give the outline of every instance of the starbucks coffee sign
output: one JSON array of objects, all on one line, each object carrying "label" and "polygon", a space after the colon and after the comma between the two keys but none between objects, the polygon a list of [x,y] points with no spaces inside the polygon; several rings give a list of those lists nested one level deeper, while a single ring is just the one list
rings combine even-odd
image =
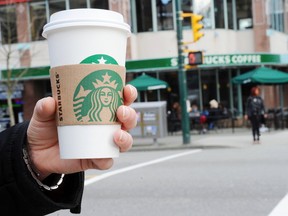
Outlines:
[{"label": "starbucks coffee sign", "polygon": [[226,66],[233,65],[249,65],[270,63],[274,64],[276,63],[280,64],[281,62],[281,57],[280,55],[270,54],[229,54],[225,55],[208,55],[204,56],[204,62],[203,66],[223,66],[228,65]]},{"label": "starbucks coffee sign", "polygon": [[248,55],[218,55],[208,56],[204,57],[204,64],[211,65],[215,65],[222,64],[220,65],[235,64],[254,64],[261,63],[261,55],[255,54],[252,54]]}]

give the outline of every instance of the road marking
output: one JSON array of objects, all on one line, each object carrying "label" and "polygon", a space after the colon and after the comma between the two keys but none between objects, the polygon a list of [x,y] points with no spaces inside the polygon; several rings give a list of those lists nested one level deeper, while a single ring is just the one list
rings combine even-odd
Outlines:
[{"label": "road marking", "polygon": [[173,159],[184,156],[201,152],[203,150],[201,149],[194,149],[196,150],[186,151],[181,153],[168,156],[153,160],[142,163],[141,163],[127,167],[116,170],[102,174],[98,176],[85,180],[85,186],[92,184],[96,182],[112,176],[129,171],[147,166]]},{"label": "road marking", "polygon": [[288,193],[278,204],[272,211],[269,215],[270,216],[287,216],[288,214]]}]

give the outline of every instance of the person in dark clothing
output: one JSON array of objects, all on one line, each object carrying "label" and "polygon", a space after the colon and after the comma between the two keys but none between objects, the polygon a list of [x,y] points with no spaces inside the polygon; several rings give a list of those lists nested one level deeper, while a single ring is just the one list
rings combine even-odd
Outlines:
[{"label": "person in dark clothing", "polygon": [[253,138],[253,142],[254,144],[258,143],[259,145],[260,141],[260,130],[261,118],[264,116],[266,119],[265,109],[263,99],[259,96],[260,92],[260,89],[257,87],[253,87],[251,90],[251,95],[248,97],[246,107],[246,113],[245,118],[246,120],[249,119],[251,123],[252,132]]},{"label": "person in dark clothing", "polygon": [[[52,97],[48,97],[38,101],[35,107],[31,120],[14,126],[0,133],[0,209],[1,215],[25,215],[34,216],[45,215],[61,209],[69,209],[73,213],[80,213],[81,209],[81,203],[84,186],[84,170],[91,169],[107,169],[111,167],[113,163],[113,159],[108,158],[102,159],[81,159],[61,160],[59,154],[56,121],[55,123],[56,103]],[[125,152],[131,148],[133,140],[130,134],[126,131],[136,126],[136,111],[128,106],[137,98],[137,90],[132,86],[129,85],[124,88],[124,105],[119,107],[117,111],[117,116],[122,125],[122,129],[118,131],[114,134],[114,143],[118,145],[121,152]]]}]

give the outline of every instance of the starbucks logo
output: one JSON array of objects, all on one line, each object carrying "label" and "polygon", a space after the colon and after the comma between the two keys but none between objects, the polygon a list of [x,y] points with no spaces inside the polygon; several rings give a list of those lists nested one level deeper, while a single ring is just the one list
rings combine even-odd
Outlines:
[{"label": "starbucks logo", "polygon": [[93,55],[88,57],[79,63],[82,64],[111,64],[118,65],[117,61],[115,59],[108,55],[102,54],[95,54],[97,55]]},{"label": "starbucks logo", "polygon": [[[116,71],[105,69],[101,70],[97,70],[91,73],[82,79],[75,90],[73,98],[73,107],[75,115],[78,121],[83,122],[116,122],[116,111],[119,106],[123,104],[123,100],[121,96],[122,95],[123,83],[122,79]],[[111,57],[107,55],[93,55],[83,60],[80,64],[117,64],[117,62]]]}]

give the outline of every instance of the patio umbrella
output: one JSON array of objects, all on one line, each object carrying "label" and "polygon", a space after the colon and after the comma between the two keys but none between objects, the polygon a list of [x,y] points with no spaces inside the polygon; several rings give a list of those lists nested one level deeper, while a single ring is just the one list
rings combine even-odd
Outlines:
[{"label": "patio umbrella", "polygon": [[[129,84],[133,85],[138,91],[155,90],[168,88],[166,87],[170,86],[164,81],[150,76],[143,73],[142,75],[133,80],[128,83]],[[146,91],[144,95],[145,97],[145,101],[147,101],[147,93]],[[160,94],[158,91],[158,99],[160,98]],[[140,101],[140,97],[138,97],[139,102]]]},{"label": "patio umbrella", "polygon": [[163,89],[168,87],[168,86],[167,82],[163,81],[164,80],[157,79],[148,75],[146,75],[145,73],[133,80],[128,83],[129,84],[133,85],[138,91],[152,90]]},{"label": "patio umbrella", "polygon": [[243,84],[252,83],[259,84],[274,85],[288,83],[288,73],[281,72],[281,71],[269,68],[262,66],[251,71],[240,75],[233,78],[232,81],[235,84]]},{"label": "patio umbrella", "polygon": [[279,90],[280,102],[280,106],[283,107],[284,101],[283,95],[284,97],[283,90],[281,83],[282,84],[288,83],[288,73],[281,72],[281,71],[269,68],[262,66],[251,71],[240,75],[233,78],[232,81],[235,84],[246,84],[251,83],[267,85],[281,85]]}]

